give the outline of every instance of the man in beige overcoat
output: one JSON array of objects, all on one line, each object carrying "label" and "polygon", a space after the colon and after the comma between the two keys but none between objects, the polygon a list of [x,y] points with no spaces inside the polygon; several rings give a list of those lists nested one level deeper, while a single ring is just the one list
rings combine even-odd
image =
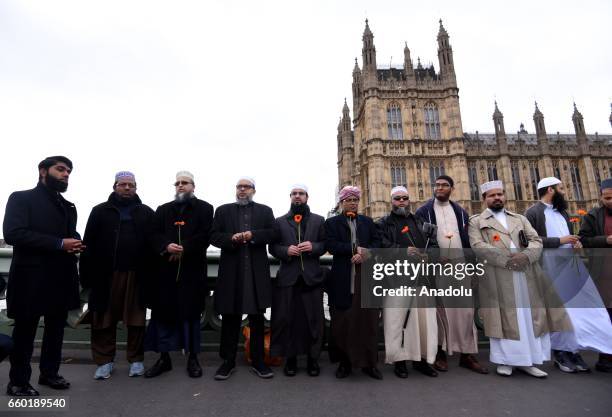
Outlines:
[{"label": "man in beige overcoat", "polygon": [[514,367],[532,376],[540,378],[546,377],[547,373],[534,366],[549,360],[551,351],[549,333],[571,328],[566,312],[553,287],[543,273],[539,263],[543,245],[541,239],[525,217],[504,209],[505,197],[502,181],[491,181],[481,185],[481,192],[487,208],[483,213],[471,217],[469,225],[470,244],[481,262],[485,264],[486,275],[479,279],[480,310],[484,323],[485,333],[490,339],[490,362],[498,364],[497,373],[503,376],[511,376]]}]

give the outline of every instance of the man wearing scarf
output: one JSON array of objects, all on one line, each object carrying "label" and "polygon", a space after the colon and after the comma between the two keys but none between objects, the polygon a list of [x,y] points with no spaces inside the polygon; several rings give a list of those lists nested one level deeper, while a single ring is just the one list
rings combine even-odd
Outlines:
[{"label": "man wearing scarf", "polygon": [[[383,309],[386,362],[394,364],[394,374],[400,378],[408,378],[408,373],[406,361],[411,360],[414,369],[430,377],[436,377],[438,374],[432,366],[436,357],[438,342],[438,331],[436,305],[429,306],[424,299],[416,298],[410,308],[404,307],[391,307]],[[377,224],[381,236],[383,248],[406,248],[406,254],[418,262],[425,258],[425,248],[438,248],[437,236],[426,236],[423,231],[423,219],[409,211],[409,197],[407,189],[402,186],[396,186],[391,191],[392,210],[390,214],[380,219]],[[416,287],[435,287],[435,278],[429,278],[430,282],[423,280],[417,281]]]},{"label": "man wearing scarf", "polygon": [[480,313],[483,317],[485,333],[490,339],[490,361],[497,364],[497,373],[502,376],[511,376],[514,367],[536,378],[544,378],[548,374],[534,366],[550,360],[550,332],[572,330],[571,325],[561,301],[550,287],[539,265],[543,245],[540,237],[525,217],[504,209],[505,196],[502,182],[497,180],[481,184],[482,196],[487,206],[485,211],[470,218],[469,229],[470,245],[485,267],[485,275],[479,278]]},{"label": "man wearing scarf", "polygon": [[537,185],[540,201],[527,210],[526,216],[543,241],[545,251],[542,260],[543,268],[551,279],[565,306],[573,327],[573,332],[556,332],[551,334],[551,344],[555,366],[566,373],[590,372],[589,367],[580,355],[579,350],[593,350],[607,354],[612,353],[612,325],[596,287],[581,259],[574,254],[572,248],[579,249],[583,247],[578,237],[570,232],[572,229],[567,210],[568,205],[565,199],[565,187],[560,179],[553,177],[542,178]]},{"label": "man wearing scarf", "polygon": [[7,295],[7,316],[15,320],[12,335],[14,345],[10,358],[11,364],[7,394],[11,396],[38,396],[39,392],[30,385],[32,356],[34,340],[42,315],[45,323],[40,360],[40,375],[38,383],[54,389],[67,389],[71,384],[59,374],[64,328],[68,311],[80,306],[76,253],[81,253],[84,247],[76,230],[77,214],[75,206],[60,195],[67,190],[69,177],[73,168],[72,162],[64,156],[52,156],[41,161],[38,166],[39,182],[34,189],[12,193],[8,198],[3,227],[5,241],[13,247],[13,255],[10,268]]},{"label": "man wearing scarf", "polygon": [[322,286],[325,276],[325,271],[321,266],[318,258],[325,253],[325,236],[324,217],[310,212],[308,204],[308,187],[302,184],[292,185],[290,192],[291,206],[288,213],[275,220],[280,233],[279,241],[269,246],[270,253],[280,261],[280,268],[273,285],[271,355],[286,357],[284,372],[286,376],[295,376],[297,372],[297,355],[307,355],[307,371],[310,376],[318,376],[320,372],[318,362],[324,329],[323,294]]},{"label": "man wearing scarf", "polygon": [[377,380],[384,378],[377,366],[378,359],[377,336],[379,321],[379,310],[361,308],[361,265],[367,255],[367,248],[380,248],[380,238],[373,220],[369,217],[357,213],[361,192],[358,187],[346,186],[339,192],[339,206],[342,214],[327,219],[325,223],[326,248],[333,256],[332,268],[327,285],[329,306],[331,315],[331,336],[333,345],[330,349],[330,360],[339,364],[336,374],[336,378],[345,378],[351,374],[353,367],[360,367],[364,373]]},{"label": "man wearing scarf", "polygon": [[222,315],[220,355],[223,360],[215,375],[215,380],[228,380],[236,368],[236,355],[243,314],[247,314],[249,319],[250,337],[251,372],[261,378],[272,378],[274,374],[264,361],[264,312],[271,304],[272,289],[268,256],[267,245],[275,242],[278,234],[272,208],[252,201],[255,194],[255,180],[250,177],[240,177],[236,184],[236,202],[219,206],[215,213],[211,243],[221,249],[218,277],[214,294],[214,305],[216,313]]},{"label": "man wearing scarf", "polygon": [[206,251],[209,245],[213,216],[213,207],[208,203],[195,197],[194,192],[195,186],[193,174],[187,171],[181,171],[176,174],[175,191],[175,199],[157,208],[154,216],[152,241],[157,255],[156,272],[148,303],[153,311],[145,337],[145,350],[161,353],[160,359],[144,373],[147,378],[155,377],[172,369],[169,352],[182,350],[188,354],[187,365],[187,374],[194,379],[203,375],[197,356],[200,351],[200,321],[203,310],[207,288],[207,266]]},{"label": "man wearing scarf", "polygon": [[[593,256],[589,263],[589,268],[591,272],[591,276],[596,279],[596,284],[611,319],[612,319],[612,258],[610,248],[612,248],[612,177],[602,181],[600,188],[600,206],[592,209],[583,219],[579,233],[582,243],[585,248],[599,248],[597,256]],[[612,355],[601,353],[596,366],[597,371],[612,373]]]},{"label": "man wearing scarf", "polygon": [[88,309],[92,312],[91,331],[91,345],[93,360],[98,365],[93,378],[102,380],[109,378],[113,370],[116,351],[116,329],[118,321],[122,321],[127,330],[127,359],[130,364],[129,377],[144,375],[144,358],[145,312],[143,291],[146,286],[142,283],[151,278],[152,251],[150,245],[150,235],[154,211],[142,203],[137,193],[135,175],[127,170],[116,173],[112,192],[107,201],[96,206],[92,210],[88,220],[84,236],[84,242],[87,247],[80,260],[80,275],[82,288],[91,288],[89,296]]}]

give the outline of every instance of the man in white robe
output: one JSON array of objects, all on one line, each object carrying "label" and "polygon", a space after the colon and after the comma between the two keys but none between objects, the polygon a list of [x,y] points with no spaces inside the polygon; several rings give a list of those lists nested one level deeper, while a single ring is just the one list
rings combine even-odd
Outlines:
[{"label": "man in white robe", "polygon": [[471,217],[469,227],[470,243],[475,252],[486,264],[486,276],[479,280],[481,307],[480,311],[483,318],[486,335],[490,337],[490,362],[498,364],[497,373],[503,376],[511,376],[514,367],[532,376],[539,378],[547,377],[547,373],[535,367],[550,359],[550,331],[572,329],[563,308],[551,308],[551,295],[544,292],[541,271],[538,263],[542,250],[542,241],[524,216],[505,210],[505,197],[502,181],[492,181],[481,185],[481,192],[488,208],[482,213]]},{"label": "man in white robe", "polygon": [[553,281],[555,287],[560,296],[570,318],[574,330],[570,332],[556,332],[551,334],[551,343],[555,366],[565,373],[590,372],[589,367],[580,355],[579,350],[591,350],[607,354],[612,353],[612,324],[596,287],[581,259],[573,253],[572,248],[578,249],[582,248],[579,237],[571,232],[571,225],[567,210],[564,185],[557,177],[547,177],[538,182],[538,193],[541,200],[527,210],[526,216],[543,240],[545,248],[551,248],[544,252],[543,267],[547,274]]}]

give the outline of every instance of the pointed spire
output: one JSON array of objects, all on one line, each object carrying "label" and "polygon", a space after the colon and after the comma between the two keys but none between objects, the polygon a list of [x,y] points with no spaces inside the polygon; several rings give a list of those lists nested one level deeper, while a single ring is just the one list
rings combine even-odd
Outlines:
[{"label": "pointed spire", "polygon": [[452,48],[449,41],[449,36],[447,32],[442,23],[442,19],[440,19],[440,27],[439,32],[437,37],[438,45],[438,56],[440,72],[443,78],[447,78],[454,79],[454,68],[453,55]]},{"label": "pointed spire", "polygon": [[417,58],[418,62],[417,65],[417,69],[423,69],[423,68],[421,64],[420,57]]},{"label": "pointed spire", "polygon": [[346,97],[344,100],[344,104],[342,109],[342,113],[341,124],[342,125],[341,130],[344,132],[350,132],[351,130],[351,124],[350,111],[347,102]]},{"label": "pointed spire", "polygon": [[572,116],[572,120],[574,125],[576,136],[579,138],[583,137],[586,135],[584,126],[583,117],[581,113],[578,110],[575,102],[573,103],[574,109],[574,111]]},{"label": "pointed spire", "polygon": [[503,115],[499,109],[498,106],[496,99],[494,102],[495,109],[494,110],[493,117],[503,117]]},{"label": "pointed spire", "polygon": [[440,19],[439,22],[439,31],[438,38],[439,40],[441,36],[445,36],[448,37],[448,34],[445,28],[444,28],[442,19]]},{"label": "pointed spire", "polygon": [[543,115],[541,111],[539,110],[538,105],[536,100],[535,103],[535,108],[534,117],[537,116]]},{"label": "pointed spire", "polygon": [[496,137],[499,139],[505,137],[505,131],[503,119],[503,115],[499,109],[498,106],[497,101],[494,102],[495,105],[495,109],[493,114],[493,118],[495,130]]},{"label": "pointed spire", "polygon": [[344,99],[343,114],[343,116],[349,117],[349,108],[348,106],[346,96]]},{"label": "pointed spire", "polygon": [[574,110],[573,114],[573,118],[576,117],[578,117],[582,118],[582,116],[580,112],[578,110],[575,101],[573,104]]},{"label": "pointed spire", "polygon": [[414,72],[412,61],[411,62],[410,50],[407,45],[407,42],[405,42],[404,53],[404,72],[406,76],[413,76]]},{"label": "pointed spire", "polygon": [[368,19],[366,19],[366,24],[364,32],[362,38],[363,44],[362,51],[363,65],[364,71],[368,71],[374,73],[376,72],[376,52],[373,38],[375,37],[370,29],[368,22]]},{"label": "pointed spire", "polygon": [[360,74],[361,72],[360,67],[359,69],[358,60],[356,56],[355,59],[355,63],[353,71],[353,76],[356,76]]}]

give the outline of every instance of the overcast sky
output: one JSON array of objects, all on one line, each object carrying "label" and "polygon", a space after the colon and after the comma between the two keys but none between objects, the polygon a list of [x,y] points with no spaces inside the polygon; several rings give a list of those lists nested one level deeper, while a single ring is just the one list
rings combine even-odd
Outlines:
[{"label": "overcast sky", "polygon": [[172,198],[175,171],[186,169],[196,174],[196,194],[216,206],[234,200],[235,182],[240,175],[252,175],[257,181],[256,201],[272,206],[277,217],[287,211],[289,184],[302,181],[310,186],[311,209],[323,215],[333,206],[337,175],[336,130],[345,96],[351,105],[351,74],[356,56],[361,64],[362,35],[366,16],[374,35],[378,64],[402,66],[404,41],[408,43],[414,61],[433,62],[437,70],[437,45],[438,19],[442,17],[453,47],[464,131],[492,132],[493,102],[496,98],[505,117],[506,132],[515,132],[522,121],[533,132],[533,102],[537,99],[549,133],[573,131],[571,120],[574,99],[583,115],[587,132],[609,133],[612,75],[612,1],[445,1],[428,2],[320,1],[72,1],[1,1],[0,6],[0,138],[4,171],[0,185],[0,213],[2,217],[9,192],[34,187],[37,177],[36,164],[47,155],[66,154],[75,164],[66,198],[77,204],[81,233],[92,206],[107,199],[116,170],[135,171],[142,200],[154,208]]}]

